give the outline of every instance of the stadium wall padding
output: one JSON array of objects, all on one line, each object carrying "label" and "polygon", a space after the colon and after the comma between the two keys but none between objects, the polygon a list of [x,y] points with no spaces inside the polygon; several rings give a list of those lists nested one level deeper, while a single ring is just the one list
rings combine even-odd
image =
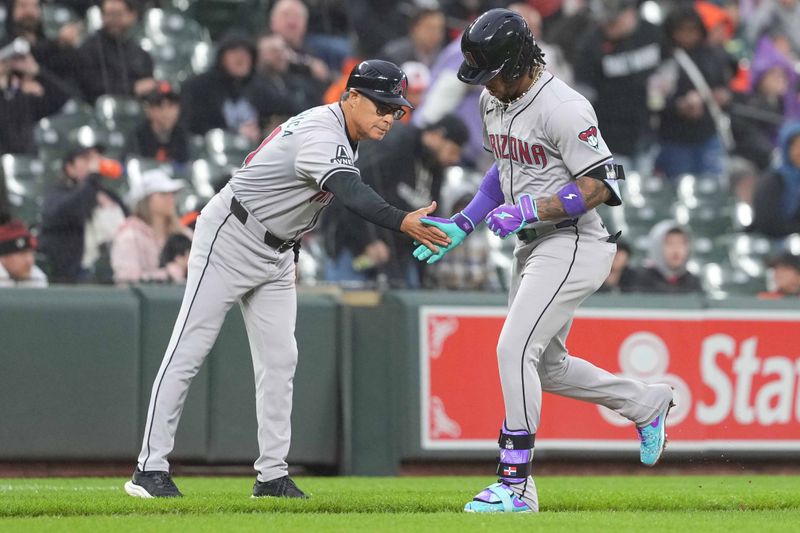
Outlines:
[{"label": "stadium wall padding", "polygon": [[[5,289],[0,292],[0,461],[134,461],[139,448],[152,384],[168,342],[184,290],[180,287],[150,285],[124,289],[81,286],[43,289]],[[291,464],[324,466],[349,475],[389,475],[398,473],[403,460],[493,459],[487,451],[422,449],[420,430],[420,308],[424,306],[459,306],[503,309],[505,294],[394,291],[362,299],[348,297],[349,293],[301,290],[298,299],[297,337],[300,355],[295,383]],[[230,311],[217,342],[190,389],[171,459],[186,463],[249,464],[258,456],[252,363],[241,312],[236,307]],[[711,301],[699,297],[595,296],[586,301],[585,308],[672,309],[798,310],[797,301],[759,301],[748,298]],[[464,380],[456,385],[466,390],[475,385]],[[543,451],[558,456],[557,449]]]},{"label": "stadium wall padding", "polygon": [[[134,461],[140,445],[151,388],[169,340],[183,292],[179,286],[142,286],[129,289],[82,287],[57,287],[45,289],[3,289],[0,294],[0,460],[129,460]],[[217,342],[190,388],[171,459],[185,462],[248,463],[258,456],[252,363],[241,312],[235,307],[228,315]],[[333,466],[339,464],[340,418],[338,304],[330,295],[301,294],[299,298],[297,337],[301,355],[294,384],[293,439],[290,460],[295,463]]]}]

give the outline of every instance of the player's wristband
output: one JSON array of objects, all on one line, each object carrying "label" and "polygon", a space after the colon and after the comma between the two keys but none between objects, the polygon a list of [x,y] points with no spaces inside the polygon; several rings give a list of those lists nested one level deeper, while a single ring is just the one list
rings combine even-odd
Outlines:
[{"label": "player's wristband", "polygon": [[475,223],[463,212],[458,212],[451,217],[451,220],[463,231],[467,234],[470,234],[475,228]]},{"label": "player's wristband", "polygon": [[534,223],[539,221],[537,208],[535,200],[531,196],[526,194],[520,197],[519,205],[521,213],[523,217],[523,222],[526,224]]},{"label": "player's wristband", "polygon": [[557,195],[563,206],[566,213],[569,217],[576,217],[586,213],[588,209],[582,194],[579,189],[576,182],[572,181],[561,189],[560,189]]}]

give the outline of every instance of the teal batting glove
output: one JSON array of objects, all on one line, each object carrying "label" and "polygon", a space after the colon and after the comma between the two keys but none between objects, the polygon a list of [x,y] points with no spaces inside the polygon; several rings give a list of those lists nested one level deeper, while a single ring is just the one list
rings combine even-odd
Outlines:
[{"label": "teal batting glove", "polygon": [[420,219],[423,223],[437,228],[446,233],[452,242],[446,246],[439,246],[439,251],[435,253],[424,245],[419,245],[412,254],[414,258],[421,262],[424,261],[428,264],[433,264],[437,262],[451,250],[460,245],[463,241],[474,229],[474,225],[470,219],[460,212],[455,215],[450,219],[435,217],[423,217]]}]

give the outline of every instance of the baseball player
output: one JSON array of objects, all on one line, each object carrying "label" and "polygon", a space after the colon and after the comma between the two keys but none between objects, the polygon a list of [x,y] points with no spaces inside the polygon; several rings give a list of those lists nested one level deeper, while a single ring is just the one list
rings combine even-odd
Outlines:
[{"label": "baseball player", "polygon": [[254,465],[258,473],[252,496],[306,497],[287,474],[293,380],[298,354],[294,335],[296,315],[295,269],[301,236],[314,227],[323,208],[336,196],[344,205],[371,223],[404,233],[432,247],[450,244],[442,231],[422,224],[419,219],[435,209],[436,203],[411,213],[392,207],[363,182],[355,165],[359,140],[381,140],[410,105],[406,98],[407,77],[395,64],[371,59],[356,65],[349,77],[346,92],[339,103],[311,108],[279,125],[245,160],[224,189],[210,200],[198,219],[191,248],[185,294],[171,338],[153,386],[137,468],[125,488],[128,495],[148,498],[182,496],[169,474],[168,460],[188,388],[214,343],[228,310],[238,301],[244,317],[255,373],[259,455]]},{"label": "baseball player", "polygon": [[544,69],[544,58],[522,16],[504,9],[493,9],[480,16],[463,34],[461,45],[464,60],[457,75],[462,82],[486,86],[479,101],[484,128],[484,146],[496,158],[469,206],[449,219],[429,217],[422,220],[445,231],[453,242],[436,253],[422,244],[413,252],[417,259],[433,263],[460,243],[484,218],[492,232],[502,237],[516,236],[508,314],[498,341],[497,354],[506,414],[499,437],[498,482],[481,491],[464,509],[469,512],[538,512],[538,498],[531,470],[535,437],[540,421],[542,391],[596,403],[611,409],[635,423],[641,440],[640,459],[646,466],[657,463],[665,443],[665,420],[673,398],[669,385],[651,385],[615,376],[568,352],[565,344],[575,310],[581,302],[599,288],[609,272],[616,249],[616,236],[610,236],[594,208],[602,203],[621,205],[617,169],[599,131],[594,111],[586,99]]}]

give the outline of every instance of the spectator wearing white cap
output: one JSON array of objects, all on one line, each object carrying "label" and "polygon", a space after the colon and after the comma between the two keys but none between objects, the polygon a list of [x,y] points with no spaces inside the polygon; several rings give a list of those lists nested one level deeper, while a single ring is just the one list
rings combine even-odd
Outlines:
[{"label": "spectator wearing white cap", "polygon": [[173,179],[162,169],[153,169],[143,173],[139,182],[132,187],[128,198],[133,214],[128,217],[115,236],[111,251],[111,263],[114,274],[114,281],[119,284],[143,282],[184,282],[186,275],[186,267],[185,260],[177,258],[163,266],[159,266],[159,258],[166,242],[171,235],[181,234],[191,238],[191,230],[180,225],[176,208],[175,193],[184,187],[184,183]]},{"label": "spectator wearing white cap", "polygon": [[[423,97],[430,86],[431,77],[429,68],[425,65],[416,61],[407,61],[401,65],[401,69],[405,72],[408,79],[408,86],[406,99],[413,105],[415,109],[421,105]],[[414,112],[413,109],[403,117],[402,122],[409,123]]]}]

